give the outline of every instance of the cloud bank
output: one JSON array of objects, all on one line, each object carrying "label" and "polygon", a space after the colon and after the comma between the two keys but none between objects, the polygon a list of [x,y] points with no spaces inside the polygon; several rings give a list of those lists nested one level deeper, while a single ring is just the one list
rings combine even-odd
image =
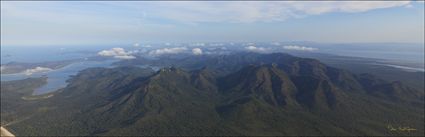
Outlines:
[{"label": "cloud bank", "polygon": [[[2,23],[1,36],[8,36],[1,40],[1,45],[54,45],[63,44],[67,45],[74,44],[115,44],[133,42],[143,40],[156,42],[171,41],[194,41],[200,38],[200,34],[205,34],[201,39],[206,41],[231,40],[246,41],[253,38],[249,35],[274,33],[281,34],[280,29],[268,31],[268,27],[254,24],[265,22],[281,22],[286,20],[303,18],[331,13],[343,13],[349,15],[348,13],[357,13],[390,8],[397,9],[412,5],[422,11],[421,14],[411,14],[410,10],[405,10],[398,16],[386,22],[396,22],[393,27],[391,31],[386,27],[380,27],[381,22],[377,19],[365,26],[373,27],[375,33],[369,34],[384,40],[371,38],[364,41],[361,34],[358,39],[356,33],[351,36],[338,36],[348,40],[337,40],[341,41],[358,42],[381,41],[414,42],[423,42],[423,25],[410,24],[417,20],[400,18],[406,15],[414,15],[416,19],[423,17],[423,8],[418,3],[409,1],[278,1],[164,1],[160,2],[146,1],[129,1],[125,2],[103,1],[66,2],[56,1],[47,2],[33,1],[22,2],[2,1],[1,5],[2,21],[21,22],[17,24],[11,23]],[[297,25],[301,32],[305,32],[307,36],[293,36],[287,39],[315,41],[323,40],[321,34],[307,34],[314,31],[308,27],[315,27],[314,23],[310,25]],[[391,11],[386,11],[377,15],[363,17],[358,21],[375,17],[372,16],[384,17],[391,16]],[[200,25],[190,32],[180,27],[188,24]],[[246,38],[238,36],[245,31],[234,31],[239,29],[257,33],[249,34]],[[280,39],[265,36],[256,38],[261,41],[278,40]],[[222,22],[225,27],[214,30],[208,26],[212,25],[220,25]],[[234,24],[235,23],[252,23],[254,26]],[[325,34],[332,38],[338,32]],[[350,28],[358,25],[346,24],[341,24]],[[218,31],[226,28],[235,28],[224,32]],[[384,35],[390,32],[399,32],[392,35]],[[85,5],[76,10],[75,5]],[[281,33],[290,36],[292,32],[285,32]],[[345,23],[330,21],[334,24]],[[333,39],[324,41],[332,43]],[[328,20],[334,20],[334,16]],[[403,19],[399,23],[397,19]],[[121,35],[117,39],[117,34]]]},{"label": "cloud bank", "polygon": [[317,48],[310,47],[300,46],[295,45],[292,45],[288,46],[284,46],[283,48],[287,50],[291,50],[306,51],[314,51],[319,49]]},{"label": "cloud bank", "polygon": [[37,73],[51,71],[54,69],[43,67],[35,67],[37,68],[29,69],[25,70],[24,73],[26,75],[32,75],[33,73]]},{"label": "cloud bank", "polygon": [[187,50],[187,48],[185,47],[177,47],[173,48],[169,48],[157,49],[149,52],[149,55],[157,56],[167,54],[176,54],[181,53]]},{"label": "cloud bank", "polygon": [[122,56],[114,56],[114,58],[121,59],[134,59],[137,57],[130,55],[124,55]]},{"label": "cloud bank", "polygon": [[199,48],[194,48],[193,50],[192,48],[192,53],[195,55],[201,55],[203,53],[201,49]]},{"label": "cloud bank", "polygon": [[334,12],[351,13],[356,13],[379,9],[406,6],[410,4],[410,1],[315,1],[275,1],[271,2],[249,1],[242,2],[238,1],[226,2],[182,2],[168,2],[165,4],[152,3],[152,5],[162,6],[166,9],[174,9],[161,11],[163,10],[151,14],[172,20],[189,23],[216,22],[248,23],[255,22],[264,22],[283,21],[290,18],[300,18],[312,15],[317,15]]},{"label": "cloud bank", "polygon": [[109,57],[113,57],[119,59],[135,59],[136,57],[131,55],[131,54],[136,53],[138,52],[136,51],[128,51],[128,52],[126,51],[122,48],[113,48],[109,50],[103,50],[97,53],[99,54],[97,55]]},{"label": "cloud bank", "polygon": [[247,46],[249,47],[245,47],[245,49],[250,51],[253,52],[265,52],[268,50],[266,48],[253,46]]}]

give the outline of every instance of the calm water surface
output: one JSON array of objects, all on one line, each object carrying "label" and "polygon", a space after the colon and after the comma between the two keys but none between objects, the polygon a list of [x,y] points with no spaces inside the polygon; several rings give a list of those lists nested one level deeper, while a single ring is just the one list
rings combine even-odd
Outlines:
[{"label": "calm water surface", "polygon": [[1,77],[1,81],[4,81],[19,80],[32,77],[39,77],[46,76],[48,77],[47,82],[48,83],[36,89],[35,90],[33,94],[36,95],[47,93],[57,90],[66,86],[67,84],[66,80],[68,80],[69,79],[71,75],[76,75],[79,71],[87,68],[96,67],[104,67],[109,68],[114,67],[110,64],[118,60],[108,60],[106,61],[86,61],[74,63],[67,66],[63,68],[47,72],[33,73],[35,74],[29,75],[25,75],[24,73],[12,74],[2,74]]}]

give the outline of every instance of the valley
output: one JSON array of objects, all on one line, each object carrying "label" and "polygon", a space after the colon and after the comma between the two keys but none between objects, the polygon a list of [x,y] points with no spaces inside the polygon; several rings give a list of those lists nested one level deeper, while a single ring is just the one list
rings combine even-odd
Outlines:
[{"label": "valley", "polygon": [[[12,86],[13,82],[2,83],[2,123],[6,123],[23,118],[25,119],[8,126],[9,130],[18,135],[58,135],[62,134],[73,135],[255,135],[356,135],[364,134],[371,135],[423,135],[423,118],[424,93],[399,82],[386,81],[369,74],[354,74],[346,70],[330,67],[315,59],[301,58],[281,53],[266,54],[248,53],[201,58],[190,58],[191,62],[179,61],[174,62],[181,62],[168,67],[167,60],[152,62],[158,65],[165,65],[157,71],[147,68],[142,68],[122,65],[115,68],[91,68],[81,71],[70,79],[68,85],[49,98],[34,100],[23,100],[19,97],[23,95],[4,87],[21,87],[17,85]],[[387,129],[388,124],[394,125],[401,124],[417,129],[411,132],[392,132]],[[20,105],[12,107],[6,101]]]}]

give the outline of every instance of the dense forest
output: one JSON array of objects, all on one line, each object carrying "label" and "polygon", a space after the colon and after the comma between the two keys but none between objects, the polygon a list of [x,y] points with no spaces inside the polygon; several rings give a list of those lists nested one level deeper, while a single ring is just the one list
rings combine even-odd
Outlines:
[{"label": "dense forest", "polygon": [[418,136],[424,134],[424,92],[408,86],[399,81],[387,81],[370,74],[355,74],[345,70],[328,66],[315,59],[301,58],[282,53],[268,54],[240,53],[236,55],[226,55],[204,58],[194,58],[171,64],[165,59],[161,61],[143,62],[165,66],[157,72],[149,68],[141,68],[125,64],[130,62],[119,62],[122,67],[110,68],[90,68],[82,71],[70,79],[67,87],[48,95],[30,96],[31,90],[45,83],[45,78],[32,78],[19,81],[1,82],[1,121],[14,135],[47,135],[51,136],[66,135],[236,135],[347,135],[369,136],[412,135]]}]

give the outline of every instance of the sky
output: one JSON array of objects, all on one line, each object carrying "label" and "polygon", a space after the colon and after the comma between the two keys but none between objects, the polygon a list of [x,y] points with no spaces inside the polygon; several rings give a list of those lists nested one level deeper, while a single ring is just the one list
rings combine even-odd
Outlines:
[{"label": "sky", "polygon": [[55,45],[103,45],[141,43],[150,42],[154,43],[173,42],[259,42],[282,41],[309,41],[327,43],[374,43],[378,42],[417,43],[424,43],[424,2],[406,1],[322,1],[315,2],[307,1],[269,1],[265,2],[253,1],[242,2],[238,1],[225,2],[221,1],[161,1],[157,2],[151,1],[128,1],[122,2],[110,1],[1,1],[1,46],[32,46]]}]

